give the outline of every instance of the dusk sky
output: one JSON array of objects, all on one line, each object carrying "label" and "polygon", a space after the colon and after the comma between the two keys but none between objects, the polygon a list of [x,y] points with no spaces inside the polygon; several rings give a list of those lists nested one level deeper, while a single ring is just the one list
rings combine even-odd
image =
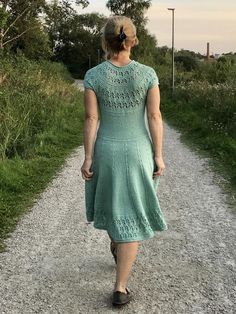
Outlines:
[{"label": "dusk sky", "polygon": [[[149,19],[147,26],[151,34],[155,35],[158,41],[158,46],[166,45],[171,47],[171,20],[172,12],[167,10],[168,7],[175,8],[175,46],[178,50],[182,48],[187,49],[206,54],[206,50],[207,42],[210,42],[210,53],[236,52],[236,0],[199,0],[195,1],[185,0],[175,0],[171,1],[157,0],[153,0],[151,6],[146,15]],[[83,10],[79,9],[80,13],[93,12],[98,12],[108,16],[112,13],[105,7],[107,1],[103,0],[90,0],[90,5]]]}]

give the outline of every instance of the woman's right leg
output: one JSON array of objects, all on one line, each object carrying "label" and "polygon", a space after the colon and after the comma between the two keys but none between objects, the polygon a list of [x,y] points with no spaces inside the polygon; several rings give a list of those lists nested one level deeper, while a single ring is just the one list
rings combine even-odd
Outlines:
[{"label": "woman's right leg", "polygon": [[126,292],[127,282],[133,265],[136,259],[137,254],[138,250],[138,244],[139,244],[136,240],[135,242],[117,243],[116,242],[117,248],[117,259],[116,278],[116,282],[114,287],[114,291],[119,291],[127,293]]}]

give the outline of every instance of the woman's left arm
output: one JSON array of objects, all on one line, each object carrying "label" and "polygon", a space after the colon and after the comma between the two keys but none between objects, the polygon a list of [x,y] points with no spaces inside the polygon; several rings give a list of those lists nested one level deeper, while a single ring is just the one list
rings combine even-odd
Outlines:
[{"label": "woman's left arm", "polygon": [[84,147],[85,155],[84,162],[81,168],[82,174],[83,179],[88,180],[90,180],[93,174],[94,173],[90,171],[91,164],[92,165],[94,149],[94,145],[96,136],[99,117],[99,110],[98,106],[97,97],[93,89],[85,88],[84,93],[84,105],[85,109],[84,118],[83,139],[84,143]]}]

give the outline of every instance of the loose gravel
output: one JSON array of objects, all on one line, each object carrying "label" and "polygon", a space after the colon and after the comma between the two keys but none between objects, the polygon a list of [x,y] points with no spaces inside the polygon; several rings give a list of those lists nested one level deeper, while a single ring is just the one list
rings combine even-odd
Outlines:
[{"label": "loose gravel", "polygon": [[119,310],[113,308],[110,300],[115,279],[115,265],[109,250],[109,239],[105,231],[96,229],[86,221],[84,202],[84,183],[80,171],[84,155],[83,147],[78,147],[70,156],[50,184],[35,202],[34,206],[20,221],[16,229],[6,241],[7,251],[0,254],[0,314],[61,313],[65,314],[90,313],[112,313],[118,311],[122,313],[193,314],[236,314],[236,281],[235,264],[236,246],[235,235],[236,228],[235,215],[226,203],[226,196],[217,183],[221,178],[210,170],[207,159],[199,156],[180,141],[180,134],[164,122],[164,131],[163,152],[166,169],[161,179],[157,194],[169,228],[166,232],[159,232],[152,238],[140,243],[138,255],[128,285],[134,297],[130,304]]}]

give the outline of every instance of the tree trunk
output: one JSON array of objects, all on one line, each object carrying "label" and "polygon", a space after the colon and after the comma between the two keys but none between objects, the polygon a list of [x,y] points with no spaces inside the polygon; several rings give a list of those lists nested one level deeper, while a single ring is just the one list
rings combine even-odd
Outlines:
[{"label": "tree trunk", "polygon": [[0,50],[4,49],[3,48],[3,37],[4,29],[0,29]]}]

